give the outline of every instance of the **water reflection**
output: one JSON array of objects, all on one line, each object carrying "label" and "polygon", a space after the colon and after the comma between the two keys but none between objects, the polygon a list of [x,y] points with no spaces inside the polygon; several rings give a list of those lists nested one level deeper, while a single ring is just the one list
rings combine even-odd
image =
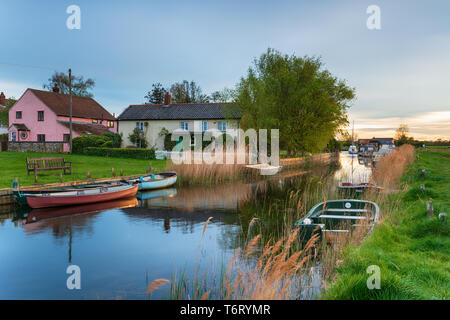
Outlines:
[{"label": "water reflection", "polygon": [[[185,267],[188,275],[194,271],[196,263],[211,270],[220,270],[222,262],[226,264],[235,249],[240,246],[255,210],[276,203],[284,209],[284,202],[291,191],[309,192],[301,186],[314,178],[319,184],[321,177],[334,173],[328,166],[316,166],[311,168],[286,171],[258,182],[162,189],[138,194],[136,198],[125,199],[91,205],[33,210],[17,219],[8,214],[0,226],[0,299],[81,299],[106,299],[123,298],[142,299],[147,297],[144,293],[149,281],[158,278],[170,279],[174,272]],[[66,288],[67,275],[65,271],[68,264],[80,265],[83,276],[83,291],[71,291]],[[342,168],[335,175],[343,177],[351,167],[370,175],[370,169],[344,154],[340,156]],[[167,298],[167,290],[163,289],[153,294],[153,298]],[[261,221],[259,225],[268,228],[276,227],[269,221]],[[204,235],[203,230],[205,222],[209,217],[213,217]]]},{"label": "water reflection", "polygon": [[336,180],[341,182],[362,183],[369,181],[372,173],[373,167],[373,159],[369,157],[364,157],[348,154],[348,152],[341,152],[340,159],[341,169],[336,172],[335,176]]}]

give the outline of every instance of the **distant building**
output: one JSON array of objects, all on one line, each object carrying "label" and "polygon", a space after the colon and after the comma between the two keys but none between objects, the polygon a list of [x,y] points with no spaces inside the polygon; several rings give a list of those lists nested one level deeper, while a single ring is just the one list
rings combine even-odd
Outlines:
[{"label": "distant building", "polygon": [[238,128],[240,116],[236,115],[229,115],[225,112],[227,105],[226,103],[187,103],[171,104],[171,97],[167,92],[164,104],[151,104],[131,105],[122,112],[118,117],[118,132],[123,135],[123,146],[128,146],[133,145],[128,138],[129,134],[136,128],[143,131],[147,140],[149,147],[155,147],[156,150],[164,150],[164,136],[159,135],[164,128],[170,132],[180,129],[187,131],[191,134],[191,145],[196,144],[194,133],[201,133],[211,129],[216,129],[225,133],[225,131]]},{"label": "distant building", "polygon": [[378,138],[372,137],[374,138],[370,139],[369,144],[370,144],[374,145],[377,149],[377,150],[383,146],[391,147],[394,146],[394,138]]},{"label": "distant building", "polygon": [[[69,126],[69,95],[61,94],[56,86],[53,92],[31,89],[29,87],[9,111],[9,141],[46,142],[68,142],[70,134]],[[114,116],[92,98],[72,96],[72,137],[88,134],[100,135],[106,132],[117,132],[117,123]],[[68,143],[64,147],[64,151],[68,151]]]}]

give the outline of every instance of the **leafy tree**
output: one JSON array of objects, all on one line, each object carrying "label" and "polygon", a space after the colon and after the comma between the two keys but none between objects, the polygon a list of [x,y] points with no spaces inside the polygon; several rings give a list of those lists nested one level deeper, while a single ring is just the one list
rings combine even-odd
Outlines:
[{"label": "leafy tree", "polygon": [[193,81],[189,82],[186,80],[181,81],[183,82],[173,84],[170,89],[170,93],[172,97],[173,103],[202,103],[209,102],[210,98],[208,95],[202,93],[201,87]]},{"label": "leafy tree", "polygon": [[142,148],[147,148],[148,144],[147,139],[146,141],[145,133],[141,130],[138,128],[134,128],[133,132],[129,134],[128,138],[130,141],[131,142],[136,145],[139,144],[139,147]]},{"label": "leafy tree", "polygon": [[[93,97],[93,93],[89,92],[95,85],[95,81],[93,79],[89,78],[85,80],[83,76],[74,76],[72,73],[72,94],[78,96],[89,97]],[[55,71],[53,75],[48,79],[48,83],[43,85],[43,88],[52,91],[56,83],[59,88],[59,92],[65,94],[69,94],[69,76],[63,72],[57,72]]]},{"label": "leafy tree", "polygon": [[167,91],[162,85],[162,84],[158,82],[152,85],[152,90],[148,92],[146,96],[143,98],[147,99],[145,103],[154,104],[163,104],[164,102],[165,95]]},{"label": "leafy tree", "polygon": [[228,102],[232,100],[233,98],[233,94],[234,94],[233,90],[226,88],[225,88],[221,91],[216,91],[211,94],[211,100],[214,102]]},{"label": "leafy tree", "polygon": [[9,127],[9,110],[12,108],[16,101],[14,98],[9,98],[4,108],[0,108],[0,125],[7,127]]},{"label": "leafy tree", "polygon": [[411,143],[413,142],[414,138],[408,136],[409,132],[409,128],[407,124],[400,124],[399,128],[397,130],[396,128],[395,136],[395,140],[397,141],[394,143],[398,146],[400,146],[404,144]]},{"label": "leafy tree", "polygon": [[348,123],[346,111],[349,107],[349,103],[354,97],[354,89],[347,86],[345,81],[337,79],[329,71],[324,69],[321,60],[313,57],[300,57],[284,55],[277,51],[269,48],[259,59],[255,59],[253,64],[237,86],[234,107],[242,114],[241,126],[244,130],[248,128],[261,129],[280,129],[280,148],[286,150],[290,156],[300,152],[316,152],[324,149],[337,132],[339,128]]}]

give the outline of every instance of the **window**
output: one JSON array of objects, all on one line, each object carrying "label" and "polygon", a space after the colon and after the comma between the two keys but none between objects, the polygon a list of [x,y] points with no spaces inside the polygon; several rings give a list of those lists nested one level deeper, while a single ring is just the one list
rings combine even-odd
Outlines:
[{"label": "window", "polygon": [[189,129],[189,127],[188,122],[180,122],[180,127],[183,131],[184,130],[188,131]]},{"label": "window", "polygon": [[38,121],[44,121],[44,111],[38,111]]},{"label": "window", "polygon": [[16,119],[22,119],[22,111],[16,111]]},{"label": "window", "polygon": [[25,140],[26,139],[28,135],[27,136],[27,132],[21,132],[20,137],[20,139]]},{"label": "window", "polygon": [[11,134],[11,141],[16,141],[16,131],[12,131]]},{"label": "window", "polygon": [[109,128],[113,128],[114,126],[114,121],[107,121],[107,127]]},{"label": "window", "polygon": [[98,122],[98,120],[96,119],[92,119],[92,123],[95,124],[99,123]]},{"label": "window", "polygon": [[195,140],[196,142],[195,136],[193,133],[190,137],[190,142],[191,146],[195,146]]},{"label": "window", "polygon": [[227,123],[222,121],[219,121],[218,124],[218,130],[224,132],[227,130]]},{"label": "window", "polygon": [[45,134],[38,134],[37,137],[38,142],[45,142]]},{"label": "window", "polygon": [[64,134],[63,137],[63,141],[65,142],[69,142],[70,140],[70,134]]},{"label": "window", "polygon": [[208,130],[208,122],[206,121],[202,121],[202,132],[204,132]]},{"label": "window", "polygon": [[136,122],[136,128],[141,129],[139,130],[144,131],[144,122]]}]

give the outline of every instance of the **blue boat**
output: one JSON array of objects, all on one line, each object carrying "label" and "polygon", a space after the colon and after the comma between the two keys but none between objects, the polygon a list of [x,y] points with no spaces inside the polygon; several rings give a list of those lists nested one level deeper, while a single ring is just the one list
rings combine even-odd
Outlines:
[{"label": "blue boat", "polygon": [[152,174],[148,176],[144,176],[137,179],[127,181],[130,184],[139,184],[139,190],[145,190],[160,189],[169,187],[175,184],[177,180],[177,176],[176,172],[170,171],[166,172],[162,172],[157,174]]},{"label": "blue boat", "polygon": [[140,191],[136,194],[136,198],[140,200],[145,200],[157,198],[162,197],[173,197],[177,195],[177,190],[174,188],[166,188],[168,189],[163,189],[151,191]]}]

